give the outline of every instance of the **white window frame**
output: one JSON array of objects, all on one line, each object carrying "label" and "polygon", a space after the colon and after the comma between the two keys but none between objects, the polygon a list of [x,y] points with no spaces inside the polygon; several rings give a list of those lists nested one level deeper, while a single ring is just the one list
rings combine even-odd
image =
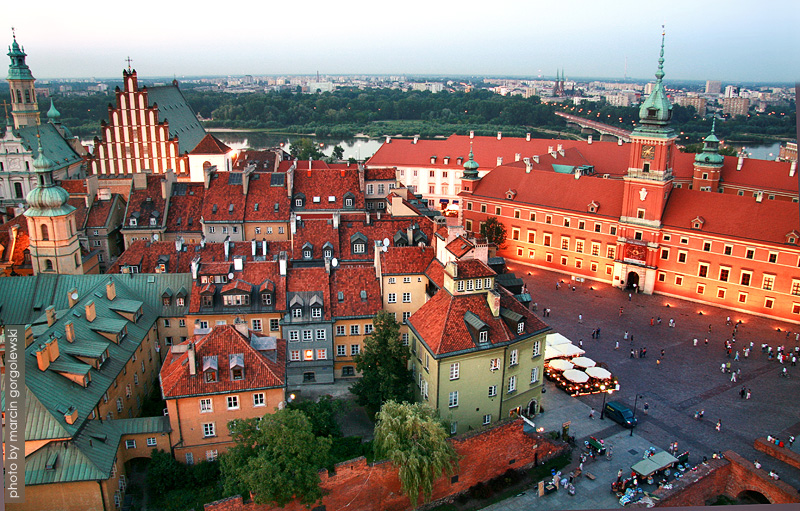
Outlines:
[{"label": "white window frame", "polygon": [[449,393],[448,406],[449,408],[453,408],[458,407],[458,391],[451,391]]},{"label": "white window frame", "polygon": [[493,397],[497,396],[497,386],[495,385],[490,385],[488,388],[488,397]]},{"label": "white window frame", "polygon": [[451,380],[455,380],[459,379],[460,375],[460,363],[456,362],[450,364],[450,370],[449,379]]},{"label": "white window frame", "polygon": [[227,409],[230,410],[236,410],[240,408],[239,400],[239,396],[237,395],[233,395],[231,396],[227,396]]},{"label": "white window frame", "polygon": [[262,392],[258,393],[254,393],[252,396],[253,400],[253,406],[256,407],[261,407],[266,405],[265,396],[266,395]]}]

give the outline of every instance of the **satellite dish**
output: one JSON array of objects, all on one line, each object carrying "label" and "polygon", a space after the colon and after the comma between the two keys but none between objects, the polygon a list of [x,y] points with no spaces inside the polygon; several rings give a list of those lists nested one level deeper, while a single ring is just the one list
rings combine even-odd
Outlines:
[{"label": "satellite dish", "polygon": [[70,296],[71,299],[73,300],[77,300],[78,298],[78,294],[77,292],[73,292]]},{"label": "satellite dish", "polygon": [[230,272],[228,275],[228,279],[231,280],[233,280],[234,276],[234,273]]},{"label": "satellite dish", "polygon": [[331,261],[331,266],[335,268],[338,267],[339,261],[338,263],[338,259],[334,257]]},{"label": "satellite dish", "polygon": [[384,247],[388,247],[390,243],[390,241],[388,237],[386,238],[384,238],[382,243]]}]

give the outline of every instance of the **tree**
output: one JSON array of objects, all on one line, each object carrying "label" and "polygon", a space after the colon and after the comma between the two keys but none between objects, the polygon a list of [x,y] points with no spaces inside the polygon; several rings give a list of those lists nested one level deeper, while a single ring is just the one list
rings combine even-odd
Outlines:
[{"label": "tree", "polygon": [[307,415],[312,427],[312,431],[315,436],[328,437],[342,437],[340,426],[335,419],[342,406],[342,402],[334,400],[330,395],[320,397],[319,401],[306,400],[302,401],[297,400],[288,404],[288,408],[301,411]]},{"label": "tree", "polygon": [[357,370],[363,374],[362,378],[352,385],[350,391],[357,396],[357,402],[366,407],[372,413],[377,412],[386,400],[413,401],[412,376],[408,366],[408,347],[402,345],[399,333],[399,325],[392,314],[382,311],[373,318],[374,330],[365,340],[362,352],[354,357]]},{"label": "tree", "polygon": [[506,237],[506,231],[505,226],[494,217],[489,217],[485,222],[481,224],[480,231],[480,235],[486,238],[489,243],[494,243],[499,248],[504,248]]},{"label": "tree", "polygon": [[445,472],[450,476],[458,469],[458,456],[452,445],[447,441],[448,435],[444,426],[430,406],[420,403],[398,403],[394,401],[387,401],[380,410],[375,431],[374,445],[377,457],[390,459],[399,470],[399,476],[403,492],[409,497],[414,508],[421,493],[424,502],[430,501],[433,490],[433,482]]},{"label": "tree", "polygon": [[339,145],[337,145],[333,148],[332,153],[332,158],[337,161],[342,160],[344,153],[344,149]]},{"label": "tree", "polygon": [[322,496],[318,471],[327,461],[331,443],[331,438],[317,437],[313,434],[311,423],[304,413],[297,410],[284,409],[258,418],[235,420],[227,424],[235,445],[220,457],[221,471],[226,494],[253,492],[257,503],[272,503],[282,507],[297,497],[306,505],[316,501]]},{"label": "tree", "polygon": [[313,141],[307,138],[301,138],[292,143],[290,151],[291,156],[299,160],[322,159],[323,155]]},{"label": "tree", "polygon": [[154,500],[162,499],[170,490],[183,487],[186,483],[188,472],[187,466],[179,462],[169,453],[162,450],[153,449],[147,471],[146,482],[149,493]]}]

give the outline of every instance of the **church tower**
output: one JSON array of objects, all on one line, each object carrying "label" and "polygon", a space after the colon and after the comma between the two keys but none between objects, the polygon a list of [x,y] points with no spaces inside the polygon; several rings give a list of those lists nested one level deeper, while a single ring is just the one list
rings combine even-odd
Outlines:
[{"label": "church tower", "polygon": [[27,55],[17,42],[14,34],[12,44],[9,48],[8,55],[11,61],[7,78],[9,85],[12,104],[12,115],[15,128],[38,125],[39,121],[39,113],[35,90],[35,80],[25,60]]},{"label": "church tower", "polygon": [[692,189],[702,191],[718,191],[721,170],[724,164],[724,157],[719,152],[720,141],[715,134],[715,122],[716,118],[714,118],[711,132],[704,140],[704,146],[702,152],[696,155],[693,166],[693,172]]},{"label": "church tower", "polygon": [[620,222],[618,254],[615,266],[615,283],[619,286],[625,286],[648,294],[652,292],[655,282],[658,250],[662,217],[673,183],[672,158],[677,136],[669,125],[672,115],[672,108],[663,84],[664,36],[662,31],[662,41],[655,86],[640,108],[638,125],[631,134],[631,147],[628,170],[624,180],[624,196]]},{"label": "church tower", "polygon": [[67,191],[54,183],[53,176],[53,168],[55,163],[44,155],[39,138],[37,149],[37,156],[33,163],[34,169],[37,176],[37,187],[30,191],[26,198],[29,208],[23,213],[27,218],[30,241],[30,250],[34,274],[44,273],[77,274],[84,274],[76,224],[76,208],[68,204],[69,195]]}]

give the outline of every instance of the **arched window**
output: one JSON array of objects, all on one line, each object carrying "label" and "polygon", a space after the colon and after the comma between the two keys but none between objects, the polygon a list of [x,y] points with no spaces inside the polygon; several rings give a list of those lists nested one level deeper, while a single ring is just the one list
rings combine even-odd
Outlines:
[{"label": "arched window", "polygon": [[48,271],[53,271],[54,269],[52,261],[53,260],[47,259],[45,261],[45,270]]},{"label": "arched window", "polygon": [[46,224],[42,224],[41,227],[41,239],[46,241],[50,239],[49,237],[49,233],[48,228]]},{"label": "arched window", "polygon": [[22,103],[22,99],[21,92],[20,90],[16,90],[16,95],[17,103]]},{"label": "arched window", "polygon": [[22,183],[18,182],[15,182],[14,185],[15,198],[21,199],[24,198],[23,192]]}]

